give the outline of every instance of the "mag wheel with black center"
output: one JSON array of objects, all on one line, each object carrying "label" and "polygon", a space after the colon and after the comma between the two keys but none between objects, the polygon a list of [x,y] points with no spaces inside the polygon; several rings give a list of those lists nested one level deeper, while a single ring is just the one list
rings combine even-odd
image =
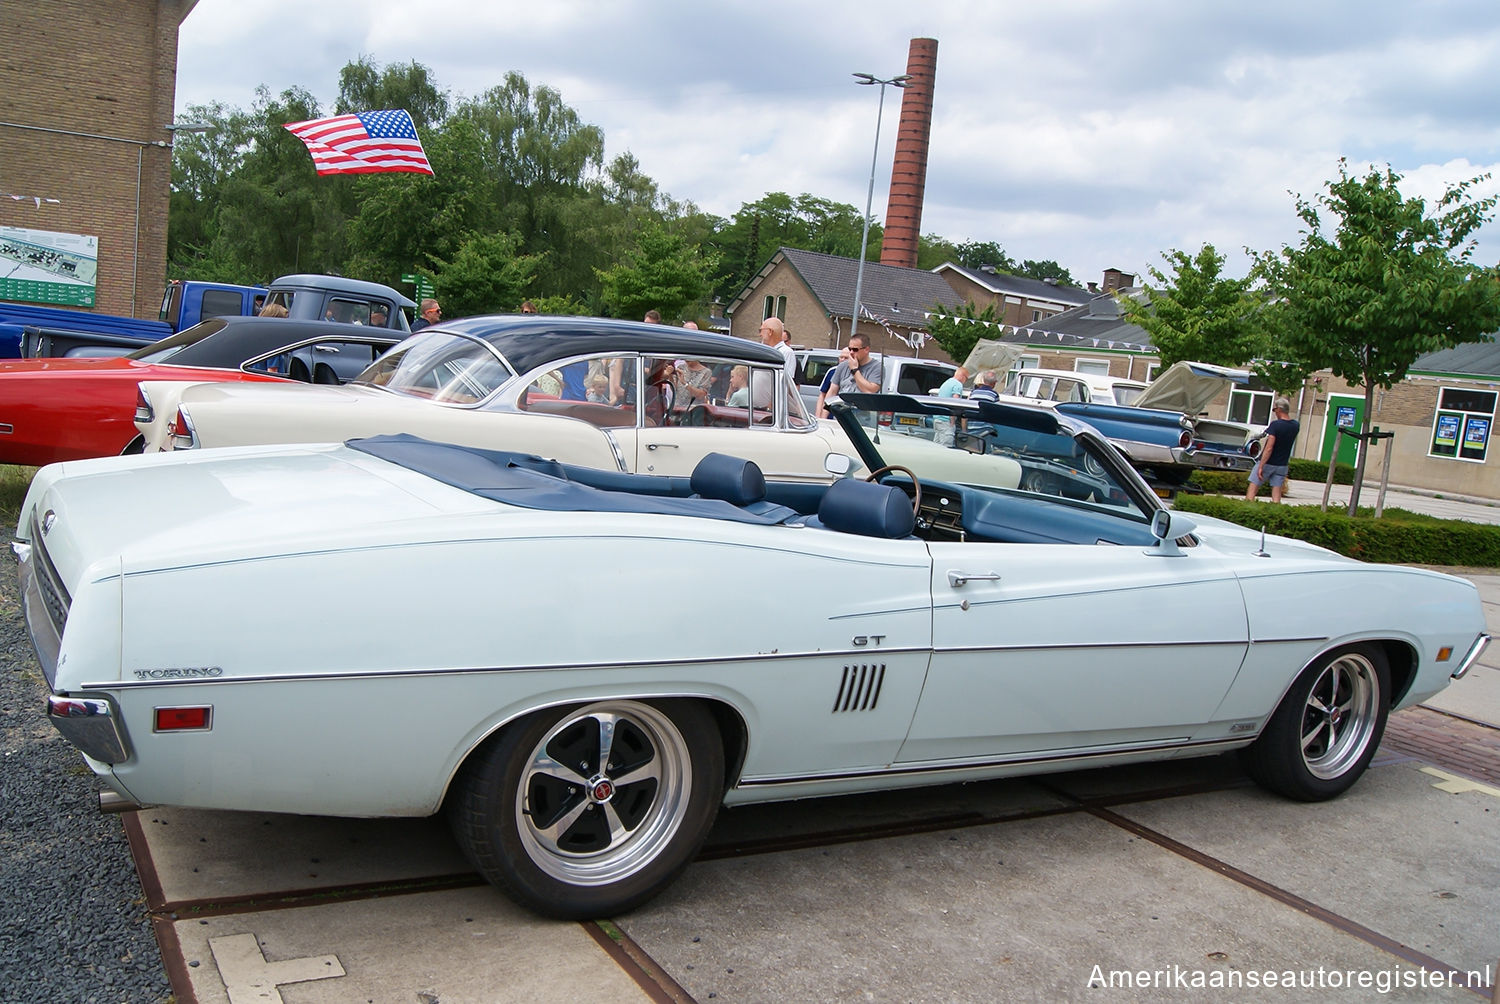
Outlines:
[{"label": "mag wheel with black center", "polygon": [[1242,762],[1253,778],[1266,788],[1298,800],[1315,801],[1334,797],[1346,791],[1365,771],[1383,735],[1390,702],[1390,675],[1386,654],[1376,645],[1351,646],[1325,655],[1304,669],[1282,700],[1258,740],[1242,752]]},{"label": "mag wheel with black center", "polygon": [[510,726],[468,763],[457,779],[448,815],[458,841],[483,875],[522,904],[544,915],[568,919],[603,918],[633,908],[662,890],[694,856],[712,825],[723,791],[724,757],[718,730],[710,713],[691,701],[644,702],[620,700],[537,713]]}]

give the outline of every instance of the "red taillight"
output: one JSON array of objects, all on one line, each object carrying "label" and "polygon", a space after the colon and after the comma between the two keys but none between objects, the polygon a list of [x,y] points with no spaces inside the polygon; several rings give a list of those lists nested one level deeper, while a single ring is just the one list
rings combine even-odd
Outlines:
[{"label": "red taillight", "polygon": [[155,732],[180,731],[205,731],[211,726],[211,706],[195,706],[193,707],[167,707],[155,709]]},{"label": "red taillight", "polygon": [[877,416],[878,424],[884,427],[890,427],[893,422],[893,412],[880,412]]},{"label": "red taillight", "polygon": [[137,389],[134,421],[138,423],[150,423],[154,417],[154,410],[144,389],[138,385]]},{"label": "red taillight", "polygon": [[197,444],[194,437],[192,425],[185,410],[180,407],[177,413],[167,430],[173,449],[190,449],[195,448]]},{"label": "red taillight", "polygon": [[1258,458],[1263,448],[1263,440],[1258,438],[1251,441],[1247,446],[1247,451],[1250,457],[1254,458]]},{"label": "red taillight", "polygon": [[1188,447],[1192,441],[1192,433],[1188,430],[1184,429],[1180,434],[1179,441],[1179,447],[1184,448]]}]

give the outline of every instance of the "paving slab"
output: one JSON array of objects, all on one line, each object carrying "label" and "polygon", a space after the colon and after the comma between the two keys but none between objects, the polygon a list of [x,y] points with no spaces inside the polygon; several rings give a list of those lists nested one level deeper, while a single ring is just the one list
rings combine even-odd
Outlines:
[{"label": "paving slab", "polygon": [[647,1002],[651,998],[581,925],[538,919],[485,887],[176,921],[171,928],[181,952],[191,989],[199,1004],[349,1004],[353,1002],[411,1002],[415,1004],[490,1004],[497,1001],[570,1001]]},{"label": "paving slab", "polygon": [[1500,953],[1500,815],[1500,787],[1444,782],[1451,776],[1408,762],[1371,769],[1347,795],[1328,802],[1298,804],[1252,788],[1120,806],[1114,811],[1438,959],[1465,970],[1493,970]]},{"label": "paving slab", "polygon": [[397,820],[354,819],[155,807],[134,814],[146,843],[158,892],[152,889],[152,879],[142,874],[152,908],[197,901],[243,899],[267,894],[473,873],[445,826],[437,819]]},{"label": "paving slab", "polygon": [[[661,897],[616,923],[698,1001],[786,1001],[1201,1000],[1205,992],[1174,980],[1244,980],[1247,973],[1371,973],[1373,979],[1402,970],[1417,974],[1384,951],[1099,818],[1075,813],[886,840],[695,864]],[[1242,986],[1226,1000],[1370,1000],[1372,990],[1338,986],[1295,992]],[[1476,1000],[1468,989],[1397,988],[1385,997],[1394,1000]],[[1155,986],[1123,988],[1110,973],[1148,973]],[[1346,859],[1346,848],[1329,847]]]}]

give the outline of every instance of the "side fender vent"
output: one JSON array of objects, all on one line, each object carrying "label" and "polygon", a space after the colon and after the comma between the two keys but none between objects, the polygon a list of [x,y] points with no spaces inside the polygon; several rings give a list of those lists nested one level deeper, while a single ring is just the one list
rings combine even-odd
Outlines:
[{"label": "side fender vent", "polygon": [[872,710],[876,707],[883,683],[886,665],[861,665],[844,666],[840,688],[832,709],[834,713]]}]

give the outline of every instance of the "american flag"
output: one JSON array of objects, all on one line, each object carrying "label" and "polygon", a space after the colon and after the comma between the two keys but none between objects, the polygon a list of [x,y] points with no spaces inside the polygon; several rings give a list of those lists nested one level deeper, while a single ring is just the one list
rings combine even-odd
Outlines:
[{"label": "american flag", "polygon": [[318,174],[398,172],[433,174],[409,113],[403,109],[364,112],[285,124],[285,128],[302,140],[311,153]]}]

